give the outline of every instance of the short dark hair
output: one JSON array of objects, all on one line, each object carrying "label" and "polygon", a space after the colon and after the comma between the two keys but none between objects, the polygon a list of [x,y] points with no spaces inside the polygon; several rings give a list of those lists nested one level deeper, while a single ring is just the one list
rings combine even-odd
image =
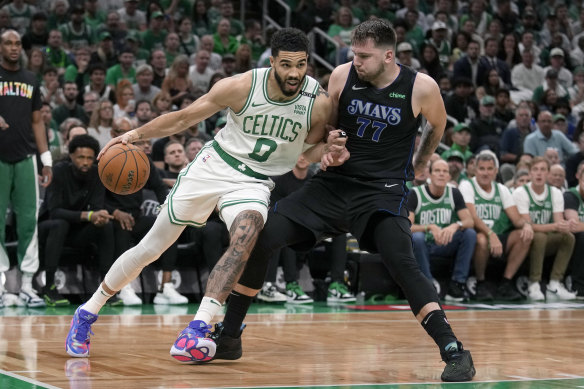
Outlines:
[{"label": "short dark hair", "polygon": [[88,74],[91,75],[96,71],[100,71],[100,70],[105,73],[107,72],[107,68],[106,67],[103,63],[99,62],[94,62],[96,63],[90,64],[88,70]]},{"label": "short dark hair", "polygon": [[137,101],[135,105],[135,109],[134,111],[136,112],[139,106],[143,104],[148,104],[151,110],[153,109],[152,102],[146,99],[142,99],[138,101]]},{"label": "short dark hair", "polygon": [[369,38],[374,42],[376,47],[383,46],[388,46],[395,47],[396,41],[396,34],[390,23],[382,19],[371,19],[360,24],[354,29],[351,43],[354,44],[365,43]]},{"label": "short dark hair", "polygon": [[95,152],[95,156],[99,155],[100,147],[99,142],[95,138],[90,135],[84,134],[76,136],[70,140],[68,148],[69,154],[73,154],[78,148],[90,148]]},{"label": "short dark hair", "polygon": [[273,57],[277,57],[280,51],[299,52],[306,52],[308,55],[310,43],[305,33],[299,29],[293,28],[284,28],[274,33],[271,39],[271,48]]}]

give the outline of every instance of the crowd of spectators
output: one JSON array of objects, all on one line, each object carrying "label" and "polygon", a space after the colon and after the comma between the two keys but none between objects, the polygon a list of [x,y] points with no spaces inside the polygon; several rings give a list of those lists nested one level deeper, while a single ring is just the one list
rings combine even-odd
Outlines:
[{"label": "crowd of spectators", "polygon": [[[333,66],[351,60],[350,39],[353,26],[368,18],[385,18],[393,24],[397,34],[395,55],[398,62],[430,75],[439,84],[449,118],[439,157],[447,164],[432,164],[426,177],[417,177],[413,184],[425,190],[413,190],[420,205],[422,200],[452,202],[454,223],[427,223],[413,229],[415,246],[426,276],[431,277],[430,265],[432,254],[456,256],[456,266],[446,295],[458,300],[468,296],[463,283],[474,272],[479,282],[473,297],[490,300],[492,293],[483,283],[488,256],[504,256],[518,249],[523,258],[505,271],[494,294],[504,299],[517,298],[509,283],[525,257],[531,258],[529,296],[540,301],[543,295],[540,288],[542,256],[555,254],[562,247],[561,259],[556,258],[547,290],[562,290],[562,298],[584,297],[584,273],[576,259],[584,257],[584,181],[581,185],[584,155],[584,8],[580,2],[568,0],[529,1],[491,0],[286,0],[292,11],[292,25],[309,32],[315,27],[327,33],[330,41],[315,34],[315,51]],[[3,2],[0,12],[0,30],[12,28],[20,32],[23,45],[22,66],[35,73],[40,84],[43,107],[41,111],[54,160],[63,160],[71,151],[71,139],[78,133],[88,133],[102,148],[109,139],[165,113],[185,107],[207,92],[218,80],[258,67],[269,66],[269,31],[262,31],[261,10],[246,2],[257,18],[237,19],[238,2],[227,0],[53,0],[49,1],[15,0]],[[184,132],[167,138],[139,142],[152,160],[155,179],[145,191],[148,201],[160,202],[177,177],[178,173],[225,124],[225,113],[218,113]],[[505,232],[477,222],[473,192],[489,197],[476,186],[486,187],[490,181],[505,185],[513,195],[503,195],[505,212],[511,206],[518,208]],[[127,230],[141,219],[144,211],[106,198],[104,206],[117,229]],[[190,238],[218,242],[218,247],[204,247],[210,267],[220,256],[226,231],[216,227],[211,237],[199,232]],[[477,170],[477,155],[490,149],[495,170],[481,178]],[[307,72],[326,88],[329,74],[326,66],[312,61]],[[521,251],[515,238],[502,242],[500,237],[514,229],[533,229],[529,239],[521,233]],[[160,293],[168,286],[167,299],[181,299],[169,289],[172,260],[166,266]],[[267,10],[275,21],[285,24],[283,8],[270,1]],[[125,243],[114,242],[112,250],[117,254],[140,235],[124,234]],[[536,219],[533,204],[552,207],[548,216]],[[572,273],[574,296],[563,285],[565,272]],[[145,229],[152,221],[152,214],[139,224]],[[411,209],[414,226],[418,223],[415,206]],[[441,232],[451,224],[458,226],[448,233]],[[453,238],[460,243],[445,250]],[[129,300],[139,299],[131,290]],[[460,183],[471,182],[470,190]]]}]

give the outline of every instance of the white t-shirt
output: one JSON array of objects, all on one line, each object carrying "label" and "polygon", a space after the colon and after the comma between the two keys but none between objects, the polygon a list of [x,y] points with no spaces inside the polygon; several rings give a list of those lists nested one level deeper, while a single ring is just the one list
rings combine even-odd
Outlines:
[{"label": "white t-shirt", "polygon": [[[563,196],[560,190],[547,184],[544,191],[542,194],[537,194],[533,191],[531,182],[526,185],[529,188],[530,194],[535,201],[544,202],[548,195],[548,188],[551,188],[552,211],[553,213],[564,212],[564,201]],[[512,195],[517,205],[520,214],[529,214],[530,199],[528,194],[523,185],[520,187],[516,188]]]},{"label": "white t-shirt", "polygon": [[459,185],[459,189],[463,196],[465,203],[475,204],[474,196],[475,196],[474,188],[476,188],[479,195],[486,200],[493,200],[495,194],[495,190],[494,185],[496,184],[498,187],[500,197],[503,205],[503,210],[508,208],[517,205],[510,191],[507,187],[502,184],[493,182],[491,184],[491,191],[489,192],[484,191],[479,185],[475,177],[472,178],[473,184],[467,180],[463,180]]}]

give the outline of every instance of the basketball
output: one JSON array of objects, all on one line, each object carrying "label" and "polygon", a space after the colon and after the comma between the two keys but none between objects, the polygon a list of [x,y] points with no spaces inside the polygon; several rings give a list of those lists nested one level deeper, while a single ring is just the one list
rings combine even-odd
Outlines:
[{"label": "basketball", "polygon": [[100,179],[105,187],[112,192],[121,195],[126,195],[134,193],[143,188],[148,179],[150,172],[150,163],[145,153],[139,148],[131,144],[124,145],[120,143],[110,147],[100,159],[98,165],[98,171]]}]

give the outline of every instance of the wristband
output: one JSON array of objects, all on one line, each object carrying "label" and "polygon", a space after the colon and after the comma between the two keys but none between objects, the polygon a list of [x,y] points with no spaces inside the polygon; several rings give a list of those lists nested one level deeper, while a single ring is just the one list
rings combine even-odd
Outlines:
[{"label": "wristband", "polygon": [[425,230],[424,230],[426,234],[428,231],[428,225],[426,225],[424,226]]},{"label": "wristband", "polygon": [[52,157],[50,151],[45,151],[40,155],[40,159],[44,167],[52,167]]},{"label": "wristband", "polygon": [[88,213],[87,220],[90,221],[91,221],[91,216],[92,218],[93,211],[89,211]]}]

